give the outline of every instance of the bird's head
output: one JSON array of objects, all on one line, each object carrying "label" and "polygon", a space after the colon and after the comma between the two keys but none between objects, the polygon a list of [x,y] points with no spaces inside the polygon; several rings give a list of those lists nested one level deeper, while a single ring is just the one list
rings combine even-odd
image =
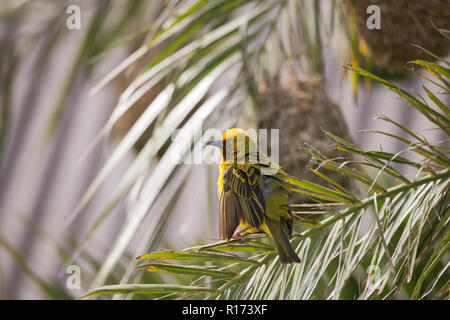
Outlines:
[{"label": "bird's head", "polygon": [[234,128],[226,131],[219,140],[210,140],[205,144],[218,147],[221,151],[223,159],[228,162],[239,160],[245,158],[245,155],[249,153],[252,150],[256,150],[256,147],[254,143],[246,133],[244,130],[238,128]]}]

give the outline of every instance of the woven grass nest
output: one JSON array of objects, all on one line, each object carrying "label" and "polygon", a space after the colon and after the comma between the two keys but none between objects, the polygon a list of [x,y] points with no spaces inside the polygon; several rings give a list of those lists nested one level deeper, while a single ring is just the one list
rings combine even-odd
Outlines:
[{"label": "woven grass nest", "polygon": [[[337,105],[332,102],[327,93],[323,81],[317,80],[300,81],[292,77],[282,83],[276,78],[270,81],[265,87],[260,90],[260,105],[258,109],[258,128],[263,129],[279,129],[279,163],[291,175],[320,184],[324,185],[325,181],[305,168],[309,166],[314,167],[310,154],[303,148],[308,144],[319,150],[323,155],[332,158],[345,155],[334,148],[334,144],[328,139],[322,129],[324,129],[350,141],[346,122]],[[326,174],[348,188],[350,182],[342,175],[328,170]],[[308,202],[311,200],[296,193],[291,200],[295,202]],[[271,154],[270,143],[268,143],[268,153]]]},{"label": "woven grass nest", "polygon": [[[114,125],[112,131],[112,140],[121,140],[125,136],[148,107],[150,104],[164,88],[164,83],[159,83],[149,90],[126,112],[120,117]],[[150,127],[146,129],[133,146],[134,150],[138,152],[143,149],[143,148],[151,136],[154,128],[154,122]],[[117,100],[121,92],[122,93],[130,82],[130,78],[123,76],[119,76],[117,82]]]},{"label": "woven grass nest", "polygon": [[[440,57],[444,57],[450,50],[449,42],[434,28],[450,29],[450,4],[449,0],[356,0],[344,0],[344,7],[354,18],[352,20],[358,37],[363,39],[367,47],[367,54],[376,66],[387,73],[406,73],[405,63],[412,60],[425,58],[429,60],[433,58],[412,44],[418,45]],[[367,18],[371,15],[366,13],[367,7],[371,5],[379,5],[381,13],[381,29],[368,29],[366,25]]]}]

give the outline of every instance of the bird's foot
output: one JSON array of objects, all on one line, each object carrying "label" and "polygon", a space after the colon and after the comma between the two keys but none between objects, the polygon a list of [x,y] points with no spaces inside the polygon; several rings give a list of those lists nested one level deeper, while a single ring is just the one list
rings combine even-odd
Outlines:
[{"label": "bird's foot", "polygon": [[238,235],[238,236],[234,238],[240,240],[241,245],[242,244],[246,242],[246,238],[242,235]]},{"label": "bird's foot", "polygon": [[243,233],[251,227],[249,226],[247,227],[246,227],[238,231],[234,234],[232,238],[235,239],[239,239],[241,243],[243,243],[247,240],[246,239],[242,234]]}]

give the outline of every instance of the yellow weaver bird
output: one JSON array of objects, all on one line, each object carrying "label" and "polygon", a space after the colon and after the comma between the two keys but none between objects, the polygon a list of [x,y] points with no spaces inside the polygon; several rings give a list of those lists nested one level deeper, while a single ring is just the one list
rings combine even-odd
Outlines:
[{"label": "yellow weaver bird", "polygon": [[[301,261],[289,241],[292,233],[293,218],[288,206],[288,198],[291,187],[286,180],[289,176],[276,164],[272,162],[263,154],[257,151],[255,144],[249,137],[244,130],[235,128],[225,132],[220,140],[211,140],[206,143],[221,149],[222,161],[219,167],[219,176],[217,184],[219,201],[219,236],[226,240],[239,236],[244,231],[251,233],[264,231],[273,239],[278,251],[280,260],[283,264]],[[234,234],[238,226],[242,229]]]}]

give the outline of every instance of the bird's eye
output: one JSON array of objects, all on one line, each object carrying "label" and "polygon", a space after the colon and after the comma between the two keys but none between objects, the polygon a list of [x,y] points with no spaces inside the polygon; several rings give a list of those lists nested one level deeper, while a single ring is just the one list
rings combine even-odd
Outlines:
[{"label": "bird's eye", "polygon": [[227,144],[230,145],[231,145],[235,142],[234,141],[233,139],[229,139],[228,141],[227,139]]}]

